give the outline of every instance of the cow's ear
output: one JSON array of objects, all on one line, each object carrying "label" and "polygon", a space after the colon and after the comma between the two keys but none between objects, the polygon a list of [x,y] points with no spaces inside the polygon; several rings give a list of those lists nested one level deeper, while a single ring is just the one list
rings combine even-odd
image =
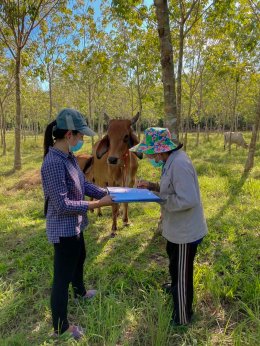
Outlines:
[{"label": "cow's ear", "polygon": [[133,152],[133,154],[135,154],[139,159],[143,159],[143,153],[137,152]]},{"label": "cow's ear", "polygon": [[[129,148],[130,148],[138,144],[139,142],[138,138],[134,132],[132,131],[131,131],[129,139]],[[143,154],[139,152],[132,152],[140,159],[144,158],[143,157]]]},{"label": "cow's ear", "polygon": [[94,156],[90,156],[86,161],[85,165],[83,169],[84,174],[88,174],[94,162]]},{"label": "cow's ear", "polygon": [[129,147],[130,148],[138,144],[139,143],[139,139],[138,138],[134,132],[135,131],[131,131],[130,134],[128,143]]},{"label": "cow's ear", "polygon": [[105,135],[101,140],[98,145],[96,151],[96,157],[99,159],[101,159],[104,154],[108,151],[109,147],[109,140],[108,135]]}]

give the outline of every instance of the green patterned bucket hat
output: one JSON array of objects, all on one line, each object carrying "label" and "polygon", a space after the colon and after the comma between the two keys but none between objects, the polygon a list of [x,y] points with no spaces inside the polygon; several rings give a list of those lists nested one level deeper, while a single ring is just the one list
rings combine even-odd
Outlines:
[{"label": "green patterned bucket hat", "polygon": [[148,128],[144,131],[144,139],[142,142],[135,146],[130,149],[130,151],[137,152],[141,152],[145,154],[153,154],[171,151],[177,147],[175,143],[172,140],[170,132],[167,128],[152,127]]}]

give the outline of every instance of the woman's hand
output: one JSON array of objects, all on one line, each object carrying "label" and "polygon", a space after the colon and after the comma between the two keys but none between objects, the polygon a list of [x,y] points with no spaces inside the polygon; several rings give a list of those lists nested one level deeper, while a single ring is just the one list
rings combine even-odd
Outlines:
[{"label": "woman's hand", "polygon": [[138,180],[137,183],[137,188],[144,189],[148,189],[150,185],[150,182],[145,180]]},{"label": "woman's hand", "polygon": [[98,201],[99,203],[99,207],[108,206],[112,205],[114,203],[111,196],[109,195],[104,196],[103,198]]},{"label": "woman's hand", "polygon": [[93,209],[98,208],[105,206],[109,206],[113,204],[114,203],[110,195],[107,195],[105,196],[99,200],[91,201],[88,202],[88,209],[93,210]]}]

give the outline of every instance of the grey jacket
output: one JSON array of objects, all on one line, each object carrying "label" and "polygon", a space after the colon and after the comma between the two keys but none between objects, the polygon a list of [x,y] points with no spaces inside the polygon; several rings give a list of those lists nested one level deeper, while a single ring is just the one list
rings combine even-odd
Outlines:
[{"label": "grey jacket", "polygon": [[162,235],[168,240],[173,243],[181,244],[193,242],[203,237],[207,232],[207,227],[203,211],[201,200],[197,175],[191,161],[184,151],[180,150],[171,153],[163,169],[160,184],[160,196],[163,201],[161,205],[162,207],[162,218],[163,230]]}]

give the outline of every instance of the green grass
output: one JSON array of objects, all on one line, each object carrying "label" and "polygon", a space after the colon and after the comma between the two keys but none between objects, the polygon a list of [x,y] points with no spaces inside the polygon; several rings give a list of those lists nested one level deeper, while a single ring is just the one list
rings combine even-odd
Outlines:
[{"label": "green grass", "polygon": [[[120,219],[118,234],[114,239],[109,238],[111,225],[110,208],[104,208],[103,216],[99,218],[94,214],[89,214],[90,224],[85,233],[87,256],[85,268],[85,280],[87,287],[99,288],[99,296],[91,302],[81,304],[69,299],[69,317],[71,322],[80,323],[87,331],[85,339],[77,344],[94,346],[109,345],[146,345],[150,346],[185,345],[258,345],[260,338],[259,234],[260,226],[260,148],[259,143],[254,168],[248,177],[241,176],[247,153],[243,148],[233,149],[232,156],[223,151],[223,141],[221,135],[212,135],[208,143],[202,135],[199,147],[195,148],[195,136],[190,134],[188,138],[188,153],[197,169],[209,232],[199,249],[195,269],[195,321],[190,327],[175,328],[169,327],[172,305],[170,297],[166,296],[160,288],[161,284],[169,280],[167,256],[165,250],[165,241],[157,231],[157,224],[160,210],[157,204],[130,204],[131,226],[124,228]],[[74,345],[73,341],[63,339],[55,343],[49,336],[51,332],[51,319],[49,303],[52,276],[53,250],[46,238],[42,191],[40,184],[30,185],[35,179],[35,171],[39,170],[42,159],[42,139],[27,138],[23,145],[22,157],[23,167],[21,171],[10,173],[13,166],[13,137],[8,135],[8,152],[6,157],[0,157],[0,345]],[[156,181],[159,177],[159,170],[153,169],[146,160],[141,160],[137,176]],[[251,138],[248,132],[245,139]]]}]

